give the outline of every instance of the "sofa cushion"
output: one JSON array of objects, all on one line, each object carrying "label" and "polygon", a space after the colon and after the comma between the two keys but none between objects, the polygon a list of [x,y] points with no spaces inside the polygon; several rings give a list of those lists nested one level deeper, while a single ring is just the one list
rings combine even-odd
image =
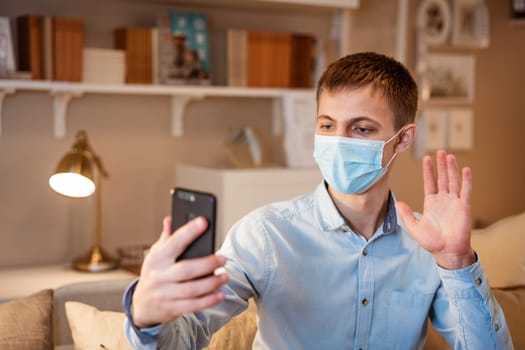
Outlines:
[{"label": "sofa cushion", "polygon": [[481,264],[488,277],[489,285],[494,288],[504,288],[516,286],[525,285],[525,244],[523,243],[525,239],[525,212],[520,214],[507,217],[498,221],[483,229],[472,230],[472,247],[479,255]]},{"label": "sofa cushion", "polygon": [[94,307],[78,302],[68,301],[65,304],[67,318],[70,326],[75,350],[108,349],[133,350],[133,349],[126,339],[123,329],[123,325],[125,317],[124,312],[100,311]]},{"label": "sofa cushion", "polygon": [[0,349],[7,350],[53,350],[53,344],[52,322],[53,302],[53,290],[42,290],[35,294],[5,303],[0,305]]},{"label": "sofa cushion", "polygon": [[117,279],[111,280],[94,281],[73,283],[55,289],[54,294],[53,330],[54,336],[54,346],[73,344],[73,340],[71,334],[65,311],[65,302],[70,301],[75,301],[94,306],[99,310],[108,311],[122,311],[122,296],[125,289],[131,281],[131,279]]}]

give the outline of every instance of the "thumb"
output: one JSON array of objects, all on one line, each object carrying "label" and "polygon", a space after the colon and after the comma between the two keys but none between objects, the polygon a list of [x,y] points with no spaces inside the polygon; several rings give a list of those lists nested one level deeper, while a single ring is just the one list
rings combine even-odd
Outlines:
[{"label": "thumb", "polygon": [[412,209],[409,205],[404,202],[396,202],[395,206],[399,214],[409,233],[415,232],[415,226],[417,225],[418,221],[415,217]]}]

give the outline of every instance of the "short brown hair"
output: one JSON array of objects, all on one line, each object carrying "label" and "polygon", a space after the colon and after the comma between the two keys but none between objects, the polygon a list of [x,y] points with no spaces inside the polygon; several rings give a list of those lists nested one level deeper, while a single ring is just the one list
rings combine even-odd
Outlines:
[{"label": "short brown hair", "polygon": [[417,108],[418,92],[417,86],[409,72],[401,63],[389,57],[379,54],[371,52],[365,52],[345,56],[337,60],[330,64],[319,80],[318,84],[316,97],[318,103],[321,93],[325,91],[334,92],[346,89],[356,89],[371,84],[374,88],[382,92],[394,115],[394,126],[397,131],[401,127],[414,121]]}]

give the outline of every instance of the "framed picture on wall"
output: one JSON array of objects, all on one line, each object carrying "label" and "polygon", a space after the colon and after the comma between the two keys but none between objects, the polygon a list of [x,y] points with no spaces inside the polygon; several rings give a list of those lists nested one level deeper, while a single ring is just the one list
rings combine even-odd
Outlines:
[{"label": "framed picture on wall", "polygon": [[429,45],[440,45],[446,43],[450,35],[450,31],[452,26],[452,22],[451,11],[448,2],[445,0],[423,0],[419,7],[417,15],[417,28],[418,32],[422,37],[425,43]]},{"label": "framed picture on wall", "polygon": [[484,0],[453,0],[453,19],[452,44],[456,46],[479,48],[485,48],[489,46],[490,40],[489,12]]},{"label": "framed picture on wall", "polygon": [[425,68],[422,74],[421,82],[422,90],[421,94],[423,101],[428,102],[473,103],[474,95],[475,65],[475,59],[473,55],[463,54],[429,54],[425,56]]}]

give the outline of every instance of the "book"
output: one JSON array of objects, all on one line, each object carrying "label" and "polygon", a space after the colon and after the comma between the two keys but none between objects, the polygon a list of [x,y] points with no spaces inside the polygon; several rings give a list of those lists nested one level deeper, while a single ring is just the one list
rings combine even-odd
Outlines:
[{"label": "book", "polygon": [[62,17],[53,17],[52,22],[53,63],[53,80],[78,82],[82,81],[82,72],[83,68],[82,64],[83,52],[84,23],[81,19]]},{"label": "book", "polygon": [[291,86],[292,34],[288,33],[261,32],[249,31],[247,38],[247,86],[254,87],[281,87],[285,88]]},{"label": "book", "polygon": [[309,35],[295,34],[292,36],[291,63],[290,71],[291,75],[291,83],[290,87],[295,88],[309,88],[315,85],[314,77],[316,58],[316,42],[315,38]]},{"label": "book", "polygon": [[41,54],[42,38],[41,32],[42,22],[41,16],[35,15],[23,15],[16,18],[18,41],[18,65],[20,70],[31,72],[32,79],[42,79],[43,75],[42,64],[41,60],[42,56]]},{"label": "book", "polygon": [[210,71],[207,20],[206,16],[200,13],[172,11],[167,15],[163,16],[159,19],[158,30],[158,43],[159,47],[158,54],[159,84],[210,84]]},{"label": "book", "polygon": [[134,28],[129,27],[125,28],[119,28],[115,30],[115,48],[125,51],[126,71],[125,83],[152,84],[153,80],[152,73],[152,33],[150,28]]},{"label": "book", "polygon": [[151,29],[151,62],[152,82],[155,86],[159,84],[159,29],[155,27]]},{"label": "book", "polygon": [[42,75],[42,79],[49,80],[53,80],[53,52],[52,29],[52,16],[43,16],[41,22],[41,55]]},{"label": "book", "polygon": [[219,30],[217,29],[210,32],[210,63],[213,68],[210,72],[210,78],[211,84],[219,86],[224,86],[228,85],[227,68],[227,62],[225,52],[227,49],[227,30]]},{"label": "book", "polygon": [[247,85],[246,73],[247,59],[247,31],[240,29],[229,29],[226,36],[227,44],[226,42],[227,50],[226,48],[227,55],[226,59],[227,63],[227,82],[229,86],[240,86],[242,87]]},{"label": "book", "polygon": [[9,77],[16,69],[14,55],[13,36],[11,30],[10,19],[7,17],[0,17],[0,78]]}]

